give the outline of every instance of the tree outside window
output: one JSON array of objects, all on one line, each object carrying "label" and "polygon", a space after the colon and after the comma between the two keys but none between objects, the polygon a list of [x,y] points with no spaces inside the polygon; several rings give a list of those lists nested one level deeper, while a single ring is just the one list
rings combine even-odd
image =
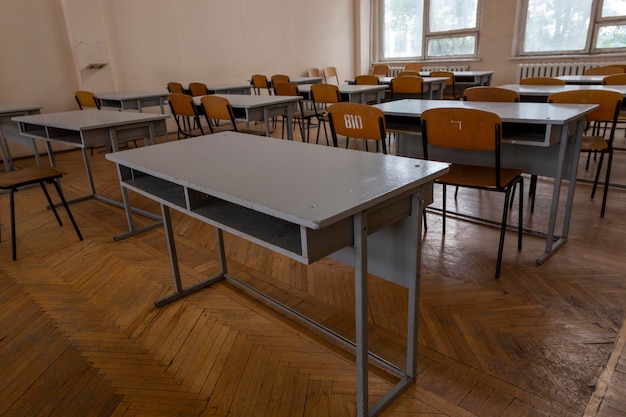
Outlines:
[{"label": "tree outside window", "polygon": [[474,57],[477,51],[478,13],[478,0],[431,0],[427,2],[420,0],[377,0],[381,15],[378,33],[382,34],[382,45],[380,53],[382,60],[399,59],[421,59],[449,57]]},{"label": "tree outside window", "polygon": [[626,49],[626,0],[524,0],[525,21],[522,26],[524,31],[520,54],[540,54],[560,52],[573,53],[608,52]]}]

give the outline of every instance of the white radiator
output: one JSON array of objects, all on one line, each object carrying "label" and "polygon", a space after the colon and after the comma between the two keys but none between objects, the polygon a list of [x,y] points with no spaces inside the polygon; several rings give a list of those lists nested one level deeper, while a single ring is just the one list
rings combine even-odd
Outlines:
[{"label": "white radiator", "polygon": [[[469,69],[469,65],[442,65],[438,66],[430,65],[426,65],[422,66],[422,71],[466,71]],[[404,65],[389,65],[389,76],[393,77],[398,76],[400,72],[404,70]]]},{"label": "white radiator", "polygon": [[583,75],[586,70],[592,67],[604,66],[614,64],[617,62],[586,62],[584,63],[536,63],[518,64],[518,81],[523,78],[534,77],[555,77],[563,75]]},{"label": "white radiator", "polygon": [[387,74],[391,77],[397,77],[402,70],[403,72],[404,66],[400,66],[392,65],[394,66],[389,66],[389,74]]}]

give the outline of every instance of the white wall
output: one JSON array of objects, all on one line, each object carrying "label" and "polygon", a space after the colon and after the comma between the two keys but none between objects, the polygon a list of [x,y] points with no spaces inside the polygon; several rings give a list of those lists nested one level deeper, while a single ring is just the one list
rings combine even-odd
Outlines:
[{"label": "white wall", "polygon": [[118,89],[137,89],[164,88],[168,81],[219,83],[246,83],[255,72],[270,75],[280,73],[295,76],[303,76],[307,67],[337,66],[341,75],[347,77],[352,75],[353,49],[353,6],[350,0],[319,0],[314,2],[302,0],[185,0],[181,1],[159,0],[107,0],[103,5],[113,65],[114,78]]},{"label": "white wall", "polygon": [[[3,55],[0,70],[0,101],[41,105],[43,113],[76,109],[74,90],[90,87],[121,90],[165,90],[167,82],[246,83],[253,73],[303,75],[308,67],[337,66],[340,77],[353,77],[354,72],[354,37],[353,0],[265,0],[0,0],[0,49]],[[91,60],[108,60],[110,65],[102,70],[84,70],[84,65]],[[13,157],[28,154],[28,150],[11,145]],[[92,44],[104,46],[103,52]],[[69,32],[65,24],[68,16]],[[86,20],[78,19],[83,13]]]}]

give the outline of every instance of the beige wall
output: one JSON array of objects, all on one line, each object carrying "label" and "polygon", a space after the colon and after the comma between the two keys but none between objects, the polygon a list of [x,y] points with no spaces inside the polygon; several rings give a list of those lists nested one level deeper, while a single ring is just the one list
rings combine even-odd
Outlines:
[{"label": "beige wall", "polygon": [[[370,0],[178,0],[0,0],[0,46],[3,58],[0,67],[0,100],[41,105],[44,112],[76,109],[72,94],[80,87],[96,90],[164,90],[168,81],[220,83],[245,83],[253,73],[303,75],[307,67],[337,66],[341,80],[367,71],[370,58],[368,21],[370,12]],[[517,82],[517,60],[511,59],[517,0],[483,0],[482,5],[479,60],[470,62],[470,69],[495,71],[494,84]],[[84,70],[88,61],[109,61],[109,66],[101,70]],[[564,58],[552,57],[546,61],[564,61]],[[624,56],[598,59],[624,60]],[[579,58],[586,62],[592,59]]]}]

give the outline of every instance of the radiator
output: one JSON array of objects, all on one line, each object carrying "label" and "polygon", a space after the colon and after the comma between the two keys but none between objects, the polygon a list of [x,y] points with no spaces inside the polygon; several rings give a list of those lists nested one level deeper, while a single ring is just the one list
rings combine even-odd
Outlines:
[{"label": "radiator", "polygon": [[583,75],[586,70],[592,67],[604,66],[614,64],[617,62],[586,62],[584,63],[536,63],[518,64],[518,81],[523,78],[534,77],[555,77],[563,75]]},{"label": "radiator", "polygon": [[[422,71],[466,71],[469,69],[469,65],[442,65],[438,66],[430,65],[426,65],[422,66]],[[393,77],[398,76],[400,72],[404,70],[404,65],[389,65],[389,76]]]}]

